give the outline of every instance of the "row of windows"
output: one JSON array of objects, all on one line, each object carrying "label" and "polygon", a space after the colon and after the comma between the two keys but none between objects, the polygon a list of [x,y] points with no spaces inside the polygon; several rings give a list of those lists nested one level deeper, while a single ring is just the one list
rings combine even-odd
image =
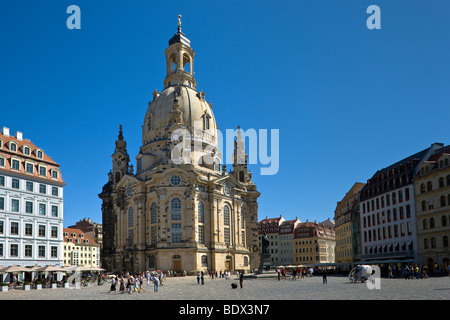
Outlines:
[{"label": "row of windows", "polygon": [[[422,220],[422,226],[423,230],[433,229],[437,226],[435,224],[435,220],[432,216],[431,218]],[[440,220],[441,226],[441,227],[445,227],[448,226],[448,220],[447,216],[443,215],[442,215]]]},{"label": "row of windows", "polygon": [[[46,184],[38,183],[40,184],[29,181],[26,181],[19,179],[15,178],[11,178],[10,185],[7,185],[5,176],[0,176],[0,187],[8,187],[12,189],[23,190],[30,192],[34,192],[35,188],[35,184],[38,185],[38,189],[37,189],[40,194],[44,194],[47,195],[48,187]],[[51,195],[54,196],[58,196],[59,194],[59,188],[52,185],[51,190]],[[25,185],[20,186],[24,181]]]},{"label": "row of windows", "polygon": [[[33,247],[33,245],[27,244],[25,244],[23,248],[23,256],[26,258],[45,258],[47,257],[46,246],[42,246],[42,245],[37,246],[37,252],[34,252]],[[17,244],[10,244],[9,249],[9,257],[19,257],[19,245]],[[58,258],[58,247],[56,246],[51,246],[50,249],[50,257],[53,258]],[[4,248],[4,244],[0,242],[0,257],[4,257],[5,255]]]},{"label": "row of windows", "polygon": [[413,243],[411,242],[408,244],[405,243],[401,244],[399,243],[391,244],[381,247],[382,246],[366,247],[364,249],[364,254],[368,254],[387,253],[411,251],[413,250]]},{"label": "row of windows", "polygon": [[[428,204],[425,200],[421,202],[421,207],[422,211],[430,210],[434,209],[434,203],[433,199],[429,199],[428,202]],[[440,206],[442,207],[446,207],[444,206],[449,205],[450,207],[450,193],[447,197],[447,202],[445,196],[441,196],[440,199]]]},{"label": "row of windows", "polygon": [[[428,181],[425,186],[425,182],[420,185],[420,189],[421,193],[429,192],[433,190],[433,185],[432,181]],[[438,183],[438,188],[443,188],[446,186],[450,186],[450,175],[447,175],[446,179],[445,181],[443,177],[439,178]]]},{"label": "row of windows", "polygon": [[[10,206],[9,208],[6,208],[5,202],[5,198],[4,197],[0,197],[0,210],[8,210],[8,211],[17,213],[21,211],[20,208],[20,200],[18,199],[11,199]],[[30,214],[34,214],[34,211],[35,203],[31,201],[25,201],[25,213]],[[38,214],[42,216],[46,216],[48,215],[47,210],[47,204],[43,203],[38,203]],[[59,206],[57,205],[52,205],[48,207],[52,208],[51,209],[51,216],[54,217],[58,217],[59,215]]]},{"label": "row of windows", "polygon": [[377,210],[386,206],[390,206],[391,204],[391,200],[392,198],[392,203],[394,206],[397,202],[397,197],[399,203],[403,203],[403,200],[407,201],[410,199],[410,195],[409,188],[405,188],[404,190],[402,189],[380,197],[363,203],[362,205],[363,213],[364,213]]},{"label": "row of windows", "polygon": [[[434,237],[429,238],[431,239],[425,238],[424,241],[424,249],[433,249],[437,248],[436,238]],[[449,246],[449,239],[446,235],[442,237],[442,247],[444,248],[448,248]]]},{"label": "row of windows", "polygon": [[380,212],[367,216],[363,217],[363,228],[379,225],[386,223],[387,218],[387,222],[391,222],[391,220],[395,221],[404,219],[406,213],[406,218],[411,218],[411,208],[409,204],[404,207],[403,206],[396,208],[392,208],[392,217],[391,214],[391,209],[387,209],[385,217],[385,211]]},{"label": "row of windows", "polygon": [[[369,230],[364,231],[364,242],[368,242],[380,240],[389,238],[396,238],[400,236],[412,235],[412,231],[411,222],[396,224],[390,226]],[[404,229],[406,225],[406,230]]]},{"label": "row of windows", "polygon": [[[31,237],[35,235],[33,229],[34,224],[30,223],[24,223],[23,234],[20,230],[19,222],[11,221],[10,224],[9,235],[25,236],[29,236]],[[47,237],[47,225],[38,225],[37,236],[40,237]],[[51,226],[50,231],[51,229],[50,236],[52,238],[58,238],[58,226]],[[0,221],[0,234],[5,234],[5,226],[4,221]]]},{"label": "row of windows", "polygon": [[[9,147],[9,151],[16,152],[19,150],[18,145],[16,142],[12,141],[10,141],[4,145],[2,139],[0,139],[0,149],[1,149],[5,146]],[[22,146],[21,150],[24,155],[30,156],[32,152],[30,147],[26,145]],[[37,148],[34,152],[37,158],[42,159],[43,159],[44,154],[42,150],[38,149]]]},{"label": "row of windows", "polygon": [[[223,210],[224,214],[223,222],[225,226],[224,231],[224,242],[228,245],[230,245],[230,209],[228,205],[225,205]],[[181,206],[181,201],[178,197],[171,200],[171,220],[175,221],[180,220],[182,215]],[[181,223],[172,223],[172,242],[175,243],[181,242]],[[203,202],[198,202],[198,222],[202,224],[205,222],[205,207]],[[150,207],[150,222],[153,224],[157,222],[157,206],[155,202]],[[128,213],[128,227],[131,228],[134,226],[134,211],[133,207],[130,207]],[[205,244],[205,237],[204,226],[200,225],[198,229],[199,237],[199,242]],[[129,245],[132,245],[134,240],[134,233],[132,229],[129,229],[129,235],[128,239]],[[152,245],[157,242],[156,227],[154,233],[152,230],[151,241]],[[245,228],[245,215],[244,211],[241,211],[241,227]],[[241,231],[241,240],[243,245],[245,245],[245,232]]]},{"label": "row of windows", "polygon": [[[26,160],[23,161],[23,163],[20,159],[12,158],[11,157],[11,161],[10,165],[11,169],[18,171],[22,170],[21,169],[21,161],[24,171],[27,173],[34,174],[36,169],[36,172],[41,176],[47,177],[47,167],[40,164],[35,165],[35,164]],[[57,170],[53,168],[49,170],[50,174],[53,179],[58,179],[59,174],[58,170]],[[0,167],[5,167],[6,160],[5,158],[0,156]]]}]

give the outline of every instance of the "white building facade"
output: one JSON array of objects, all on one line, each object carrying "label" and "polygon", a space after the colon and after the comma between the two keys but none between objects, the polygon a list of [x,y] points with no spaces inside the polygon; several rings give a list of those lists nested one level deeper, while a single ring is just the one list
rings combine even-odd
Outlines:
[{"label": "white building facade", "polygon": [[361,259],[365,261],[383,260],[408,261],[417,260],[418,254],[415,193],[413,179],[418,167],[429,155],[442,146],[441,144],[434,144],[429,148],[425,149],[390,166],[376,172],[361,191],[360,201],[361,219],[361,242],[362,246]]},{"label": "white building facade", "polygon": [[63,190],[64,184],[58,164],[45,154],[43,150],[35,146],[30,140],[24,139],[22,133],[17,132],[15,136],[10,136],[8,128],[3,127],[0,137],[0,266],[20,265],[24,267],[38,265],[42,266],[49,265],[62,266],[63,244],[63,217],[64,209]]}]

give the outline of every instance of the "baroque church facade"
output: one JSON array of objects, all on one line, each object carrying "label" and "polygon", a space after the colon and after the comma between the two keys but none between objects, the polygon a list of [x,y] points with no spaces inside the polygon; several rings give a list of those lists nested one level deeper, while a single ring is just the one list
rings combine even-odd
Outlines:
[{"label": "baroque church facade", "polygon": [[247,158],[239,127],[235,142],[232,169],[227,172],[226,164],[221,165],[218,129],[211,104],[207,102],[203,91],[197,91],[193,68],[194,53],[186,36],[182,33],[179,22],[177,33],[169,41],[169,46],[165,51],[167,70],[163,90],[154,92],[143,121],[142,132],[142,144],[136,159],[136,173],[131,165],[121,125],[112,158],[112,169],[99,197],[102,201],[103,245],[101,256],[103,268],[116,272],[128,271],[133,272],[152,270],[168,270],[190,274],[209,270],[252,271],[259,267],[258,213],[258,192],[247,165]]}]

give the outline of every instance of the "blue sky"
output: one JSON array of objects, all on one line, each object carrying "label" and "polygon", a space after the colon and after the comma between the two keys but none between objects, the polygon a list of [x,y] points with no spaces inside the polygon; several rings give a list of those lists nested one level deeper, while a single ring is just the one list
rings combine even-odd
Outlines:
[{"label": "blue sky", "polygon": [[[9,127],[13,133],[19,131],[59,163],[66,184],[64,225],[68,226],[85,217],[101,223],[101,202],[98,196],[112,166],[111,159],[119,124],[123,125],[128,151],[134,163],[141,144],[141,128],[146,110],[154,89],[162,91],[165,74],[164,51],[176,30],[178,14],[182,14],[182,27],[196,53],[194,67],[198,90],[202,89],[210,101],[220,129],[280,129],[280,165],[277,175],[259,175],[261,165],[252,165],[253,178],[261,194],[259,201],[259,219],[282,215],[287,219],[314,220],[321,221],[333,217],[336,205],[355,182],[366,182],[375,172],[436,142],[449,143],[450,89],[449,1],[366,1],[362,0],[326,1],[161,1],[75,0],[70,1],[3,1],[0,5],[0,127]],[[68,30],[66,8],[73,3],[81,8],[81,30]],[[381,30],[368,30],[366,8],[374,3],[381,8]]]}]

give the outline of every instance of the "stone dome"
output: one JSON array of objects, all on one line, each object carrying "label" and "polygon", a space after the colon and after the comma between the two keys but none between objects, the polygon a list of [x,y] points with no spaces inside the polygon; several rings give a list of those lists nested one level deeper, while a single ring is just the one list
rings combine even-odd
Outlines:
[{"label": "stone dome", "polygon": [[[181,114],[181,125],[189,129],[194,127],[211,132],[217,130],[217,125],[211,107],[204,98],[203,90],[199,92],[187,86],[178,85],[165,88],[161,93],[155,92],[153,101],[149,103],[144,122],[144,136],[148,131],[170,127],[173,121],[173,110],[178,109]],[[209,123],[204,127],[205,118],[209,119]]]}]

